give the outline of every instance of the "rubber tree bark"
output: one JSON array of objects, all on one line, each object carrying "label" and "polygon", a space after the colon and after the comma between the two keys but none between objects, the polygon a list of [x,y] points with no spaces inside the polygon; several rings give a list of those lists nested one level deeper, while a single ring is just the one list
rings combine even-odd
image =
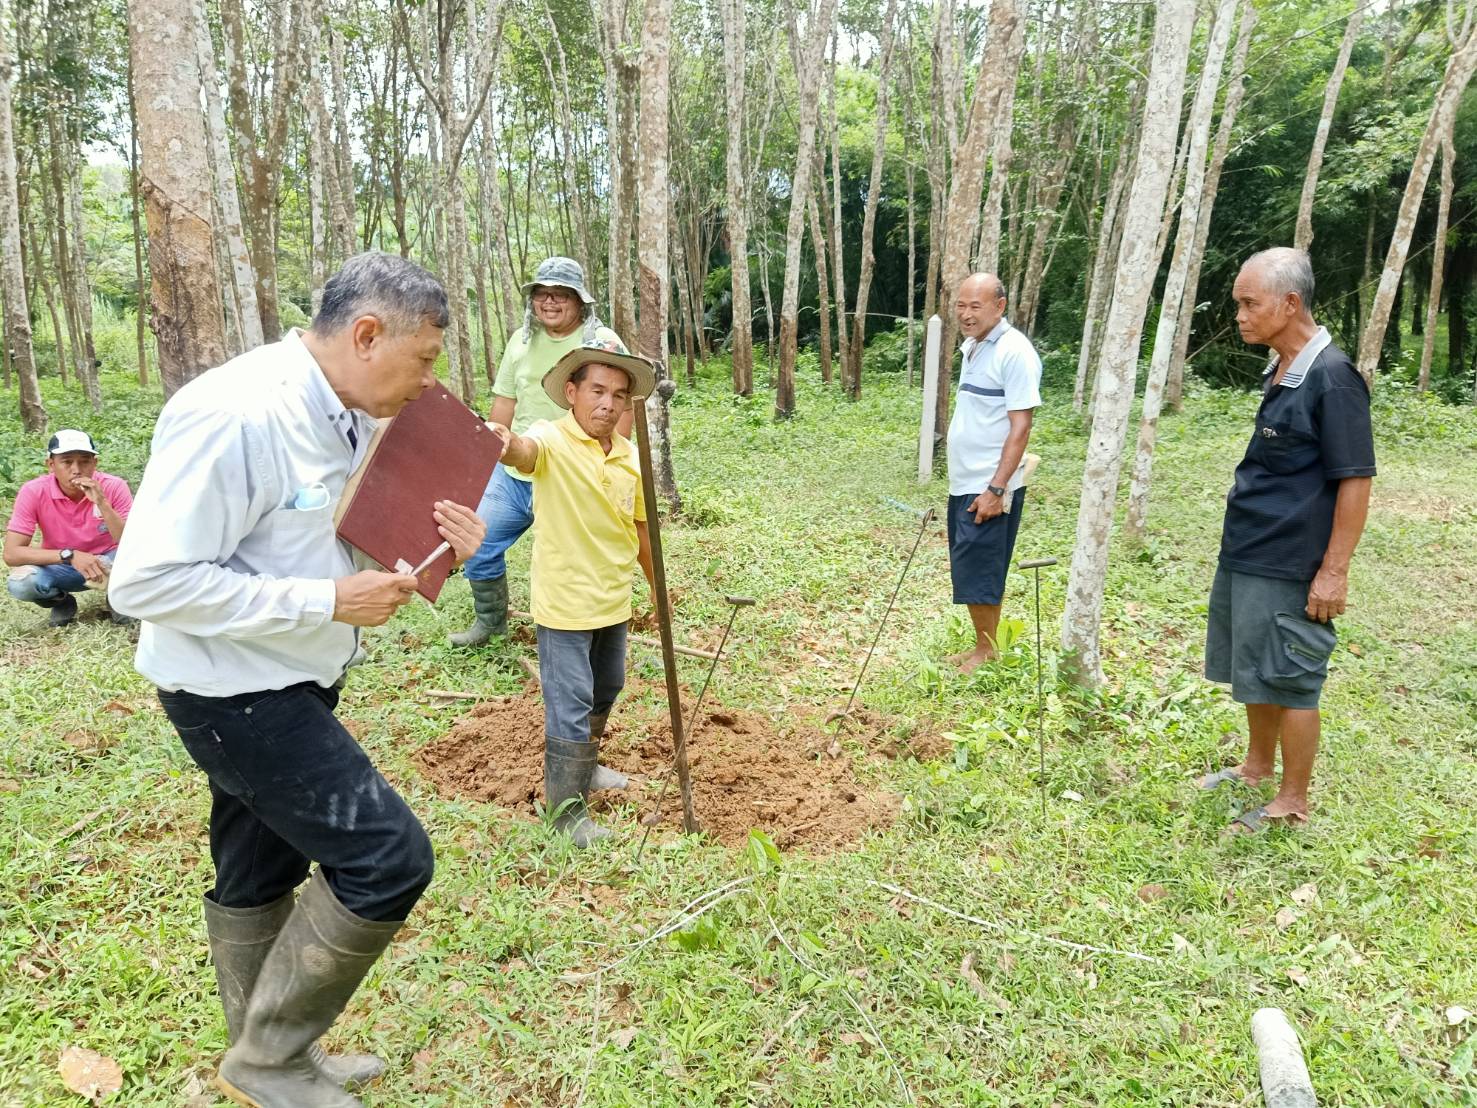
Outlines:
[{"label": "rubber tree bark", "polygon": [[5,318],[4,337],[19,384],[19,405],[22,424],[28,433],[39,434],[47,428],[47,414],[41,399],[33,346],[29,307],[22,258],[20,216],[11,91],[15,73],[15,61],[9,43],[11,12],[10,0],[0,0],[0,290],[3,294]]},{"label": "rubber tree bark", "polygon": [[158,340],[160,375],[166,397],[203,370],[225,361],[223,316],[214,255],[206,132],[200,105],[202,96],[191,0],[131,0],[129,7],[129,40],[137,86],[142,178],[140,186],[148,223],[151,284],[151,326]]},{"label": "rubber tree bark", "polygon": [[1335,64],[1326,87],[1324,100],[1303,182],[1295,228],[1294,247],[1307,251],[1313,239],[1312,212],[1316,190],[1333,117],[1352,51],[1357,38],[1367,4],[1364,0],[1356,0],[1356,5],[1347,22]]},{"label": "rubber tree bark", "polygon": [[1398,212],[1394,230],[1368,320],[1360,339],[1357,366],[1366,381],[1372,383],[1428,179],[1442,136],[1451,133],[1456,112],[1477,65],[1477,26],[1468,29],[1450,57],[1427,124],[1415,157]]},{"label": "rubber tree bark", "polygon": [[1441,190],[1438,208],[1438,216],[1431,264],[1432,268],[1418,382],[1419,391],[1428,391],[1430,384],[1430,370],[1433,358],[1443,281],[1450,208],[1454,186],[1453,160],[1455,155],[1452,135],[1448,133],[1442,137],[1441,164]]},{"label": "rubber tree bark", "polygon": [[834,23],[837,0],[817,0],[802,38],[791,15],[791,37],[797,84],[797,141],[796,162],[790,185],[790,208],[787,223],[784,273],[781,297],[778,372],[776,383],[775,419],[788,419],[795,411],[795,364],[798,352],[798,321],[800,268],[807,204],[810,196],[812,168],[819,111],[819,83],[823,50]]},{"label": "rubber tree bark", "polygon": [[1159,0],[1157,10],[1137,170],[1126,209],[1123,239],[1105,331],[1113,340],[1105,344],[1100,361],[1092,427],[1083,479],[1062,635],[1066,671],[1080,684],[1095,686],[1101,683],[1100,628],[1112,522],[1141,338],[1158,265],[1154,250],[1158,223],[1162,217],[1178,127],[1195,6],[1194,0]]},{"label": "rubber tree bark", "polygon": [[744,0],[719,0],[723,32],[727,118],[727,144],[725,156],[726,188],[726,221],[730,262],[732,322],[731,341],[732,381],[735,394],[749,396],[753,388],[753,353],[752,314],[748,249],[748,186],[744,153],[746,86],[746,17]]},{"label": "rubber tree bark", "polygon": [[1131,543],[1142,543],[1145,534],[1149,486],[1160,414],[1200,219],[1209,219],[1209,211],[1203,211],[1211,123],[1233,22],[1240,0],[1218,0],[1197,92],[1188,123],[1188,156],[1175,247],[1162,297],[1151,360],[1144,391],[1140,426],[1133,467],[1124,536]]}]

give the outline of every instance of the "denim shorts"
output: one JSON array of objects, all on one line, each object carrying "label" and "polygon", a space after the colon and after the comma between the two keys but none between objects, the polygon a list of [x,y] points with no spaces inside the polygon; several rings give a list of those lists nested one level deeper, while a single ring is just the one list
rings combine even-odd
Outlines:
[{"label": "denim shorts", "polygon": [[948,502],[947,527],[954,603],[970,605],[999,605],[1003,597],[1008,568],[1015,546],[1025,502],[1025,487],[1012,494],[1011,510],[977,524],[967,506],[975,499],[974,495],[951,495]]},{"label": "denim shorts", "polygon": [[1321,623],[1308,618],[1305,611],[1310,582],[1264,577],[1218,568],[1211,589],[1205,656],[1205,677],[1212,682],[1229,683],[1234,701],[1249,704],[1268,704],[1297,709],[1317,709],[1329,660],[1338,638],[1333,622]]}]

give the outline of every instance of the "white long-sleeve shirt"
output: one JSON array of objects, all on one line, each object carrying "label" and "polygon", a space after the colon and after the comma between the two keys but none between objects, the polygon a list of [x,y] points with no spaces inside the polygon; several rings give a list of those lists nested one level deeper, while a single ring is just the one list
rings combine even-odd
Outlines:
[{"label": "white long-sleeve shirt", "polygon": [[327,688],[341,676],[357,645],[357,629],[332,620],[336,579],[356,572],[355,555],[335,534],[334,515],[348,478],[368,447],[376,422],[363,411],[345,409],[296,330],[279,342],[259,347],[188,383],[166,404],[156,426],[151,454],[109,581],[109,606],[142,621],[135,668],[161,688],[217,697],[277,689],[310,680]]}]

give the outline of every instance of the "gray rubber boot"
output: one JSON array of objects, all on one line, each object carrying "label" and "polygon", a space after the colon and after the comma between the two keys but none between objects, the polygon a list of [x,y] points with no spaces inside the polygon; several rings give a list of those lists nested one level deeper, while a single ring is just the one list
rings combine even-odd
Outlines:
[{"label": "gray rubber boot", "polygon": [[357,917],[336,899],[321,871],[315,872],[263,963],[245,1013],[240,1036],[223,1059],[215,1084],[235,1102],[257,1108],[363,1108],[360,1100],[345,1091],[318,1068],[311,1049],[334,1022],[367,973],[391,941],[404,921],[376,922]]},{"label": "gray rubber boot", "polygon": [[568,835],[577,847],[584,849],[612,833],[592,821],[586,806],[590,779],[598,760],[599,742],[574,742],[546,735],[544,764],[545,804],[549,813],[557,812],[566,801],[571,801],[553,820],[555,829]]},{"label": "gray rubber boot", "polygon": [[473,600],[474,620],[467,630],[451,634],[448,641],[455,647],[470,647],[485,644],[490,637],[502,637],[507,635],[508,603],[508,588],[506,575],[488,580],[469,580]]},{"label": "gray rubber boot", "polygon": [[[263,963],[294,908],[294,897],[289,894],[268,905],[242,909],[227,908],[203,897],[204,916],[230,1043],[234,1044],[240,1037],[249,1001]],[[371,1054],[329,1055],[315,1041],[309,1049],[310,1056],[324,1074],[337,1084],[359,1086],[374,1080],[383,1073],[385,1066],[382,1060]]]},{"label": "gray rubber boot", "polygon": [[[629,786],[629,778],[618,771],[597,763],[588,786],[590,790],[614,789],[623,790]],[[591,741],[598,744],[604,737],[610,712],[596,714],[591,714],[589,718],[589,726]]]}]

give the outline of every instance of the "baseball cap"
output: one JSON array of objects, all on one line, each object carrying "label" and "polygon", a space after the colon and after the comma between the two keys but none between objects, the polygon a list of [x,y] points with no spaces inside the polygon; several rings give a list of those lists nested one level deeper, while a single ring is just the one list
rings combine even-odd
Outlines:
[{"label": "baseball cap", "polygon": [[97,455],[98,451],[90,435],[83,431],[75,429],[60,429],[50,439],[48,445],[48,455],[55,455],[76,452],[83,452]]}]

